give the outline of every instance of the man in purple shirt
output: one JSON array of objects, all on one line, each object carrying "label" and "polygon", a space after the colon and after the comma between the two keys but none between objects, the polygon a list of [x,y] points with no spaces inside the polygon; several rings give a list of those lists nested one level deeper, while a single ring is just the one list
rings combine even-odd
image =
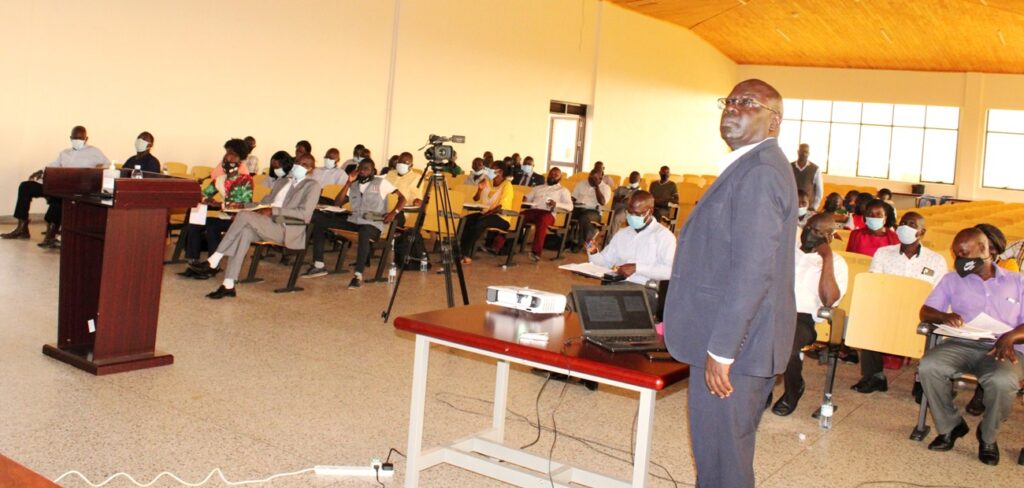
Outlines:
[{"label": "man in purple shirt", "polygon": [[1013,401],[1024,374],[1024,346],[1013,346],[1024,342],[1024,278],[1019,274],[998,268],[994,248],[1005,247],[1005,238],[992,226],[981,225],[958,232],[951,247],[956,257],[954,266],[956,273],[948,273],[940,281],[922,307],[920,317],[922,321],[960,327],[983,313],[1012,327],[995,341],[976,341],[952,338],[929,350],[921,360],[919,374],[939,434],[929,445],[930,450],[947,451],[953,448],[955,441],[969,432],[969,427],[953,403],[952,379],[963,373],[974,374],[985,391],[984,400],[985,412],[976,433],[979,443],[979,460],[988,465],[996,465],[999,461],[999,451],[996,439],[1000,424],[1011,414]]}]

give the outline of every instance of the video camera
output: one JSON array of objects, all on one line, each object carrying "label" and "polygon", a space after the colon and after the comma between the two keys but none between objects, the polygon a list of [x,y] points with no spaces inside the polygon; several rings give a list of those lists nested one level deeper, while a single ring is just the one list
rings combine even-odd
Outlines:
[{"label": "video camera", "polygon": [[454,148],[450,145],[444,145],[445,142],[460,143],[465,143],[465,136],[454,135],[447,137],[430,134],[427,146],[424,154],[429,164],[438,165],[449,164],[454,152]]}]

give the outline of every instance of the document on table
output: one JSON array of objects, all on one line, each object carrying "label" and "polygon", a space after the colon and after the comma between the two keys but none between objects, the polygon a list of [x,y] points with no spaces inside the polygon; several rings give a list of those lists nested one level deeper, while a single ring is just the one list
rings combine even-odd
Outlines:
[{"label": "document on table", "polygon": [[190,210],[189,214],[188,223],[199,226],[205,226],[207,218],[208,206],[205,204],[200,203],[195,207]]},{"label": "document on table", "polygon": [[1006,324],[999,320],[994,318],[983,312],[966,324],[965,327],[969,327],[990,332],[994,335],[1000,335],[1010,331],[1014,328]]},{"label": "document on table", "polygon": [[587,262],[580,263],[576,263],[563,265],[559,266],[559,269],[565,270],[591,277],[601,279],[607,274],[614,274],[615,272],[611,269],[600,266]]},{"label": "document on table", "polygon": [[318,209],[325,212],[334,213],[350,213],[349,210],[341,207],[330,205],[319,205]]}]

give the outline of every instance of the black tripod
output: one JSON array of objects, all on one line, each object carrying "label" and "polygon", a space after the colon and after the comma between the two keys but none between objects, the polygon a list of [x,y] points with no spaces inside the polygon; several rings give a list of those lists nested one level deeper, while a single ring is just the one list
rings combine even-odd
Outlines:
[{"label": "black tripod", "polygon": [[[428,180],[425,171],[418,186],[422,185],[423,179],[427,179],[427,185],[424,191],[420,209],[414,227],[405,232],[414,232],[413,236],[421,235],[421,230],[427,216],[428,203],[433,199],[436,203],[437,213],[432,217],[437,219],[438,238],[440,242],[442,264],[445,281],[448,308],[455,307],[452,277],[452,266],[456,270],[464,306],[469,304],[467,289],[461,262],[461,253],[456,234],[457,227],[454,221],[457,214],[453,208],[444,174],[439,166],[433,163],[427,166],[432,171]],[[387,308],[381,314],[384,322],[387,322],[393,307],[406,266],[410,261],[411,249],[414,239],[406,239],[402,262],[399,267],[395,284]]]}]

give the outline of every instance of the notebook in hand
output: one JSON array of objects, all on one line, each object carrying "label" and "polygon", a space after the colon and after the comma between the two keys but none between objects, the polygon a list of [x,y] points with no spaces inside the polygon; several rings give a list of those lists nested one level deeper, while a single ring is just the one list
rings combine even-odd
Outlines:
[{"label": "notebook in hand", "polygon": [[662,351],[666,350],[663,338],[656,332],[651,305],[644,289],[638,286],[574,286],[572,290],[575,309],[578,315],[584,339],[590,342],[613,352],[641,351]]}]

